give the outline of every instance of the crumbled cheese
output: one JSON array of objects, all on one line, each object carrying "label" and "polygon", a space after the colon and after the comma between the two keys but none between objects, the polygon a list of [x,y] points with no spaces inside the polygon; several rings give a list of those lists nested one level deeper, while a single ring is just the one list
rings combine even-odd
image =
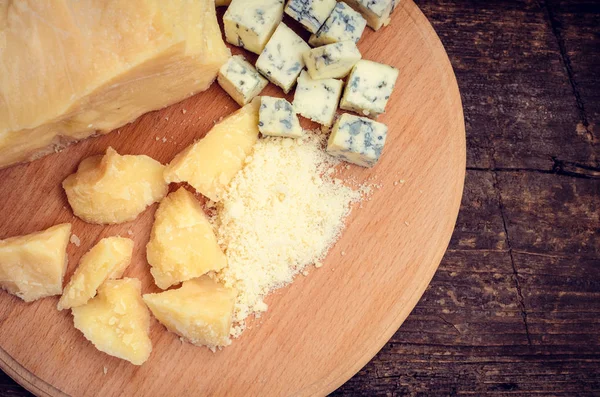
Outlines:
[{"label": "crumbled cheese", "polygon": [[79,237],[77,235],[73,234],[72,234],[70,238],[70,242],[76,246],[77,247],[79,247],[81,243],[81,241]]},{"label": "crumbled cheese", "polygon": [[332,181],[329,170],[338,162],[324,152],[321,147],[323,138],[309,133],[303,138],[294,140],[289,138],[265,138],[257,143],[251,160],[234,178],[220,203],[216,223],[219,242],[225,249],[229,265],[216,276],[226,285],[237,289],[238,296],[234,311],[234,324],[231,333],[235,338],[244,330],[244,321],[248,316],[267,310],[263,298],[270,292],[291,282],[296,274],[303,273],[305,266],[315,263],[320,263],[340,234],[352,203],[360,200],[360,193],[344,185],[341,180]]},{"label": "crumbled cheese", "polygon": [[108,371],[108,369],[105,365],[103,368],[103,374],[106,375]]}]

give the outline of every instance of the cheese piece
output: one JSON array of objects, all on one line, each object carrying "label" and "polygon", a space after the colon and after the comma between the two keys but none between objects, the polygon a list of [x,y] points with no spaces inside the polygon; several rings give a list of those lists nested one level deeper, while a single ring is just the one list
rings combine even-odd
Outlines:
[{"label": "cheese piece", "polygon": [[359,13],[343,2],[338,2],[331,14],[316,34],[312,34],[309,40],[309,44],[315,47],[317,46],[350,40],[356,43],[359,41],[366,26],[366,21]]},{"label": "cheese piece", "polygon": [[272,34],[282,20],[284,0],[232,0],[227,10],[223,17],[225,34],[227,42],[246,49],[257,54],[261,53]]},{"label": "cheese piece", "polygon": [[63,279],[67,263],[66,249],[71,235],[71,224],[66,223],[54,226],[46,230],[22,236],[8,238],[0,241],[0,288],[22,299],[26,302],[31,302],[41,298],[61,294]]},{"label": "cheese piece", "polygon": [[163,177],[164,166],[155,160],[145,155],[120,155],[110,146],[104,156],[95,156],[84,159],[80,164],[76,173],[72,174],[63,181],[63,187],[75,215],[88,223],[101,224],[117,224],[133,220],[150,205],[161,200],[168,192],[168,186]]},{"label": "cheese piece", "polygon": [[345,110],[355,111],[369,117],[376,117],[380,114],[384,113],[387,103],[394,89],[399,72],[397,69],[390,66],[367,60],[360,60],[354,67],[348,79],[347,85],[342,98],[340,107]]},{"label": "cheese piece", "polygon": [[371,167],[375,165],[380,157],[384,147],[388,130],[387,126],[383,124],[370,119],[349,114],[343,114],[336,122],[328,141],[327,152],[335,157],[360,166],[367,167]]},{"label": "cheese piece", "polygon": [[192,194],[182,187],[175,192],[168,195],[160,204],[155,216],[155,220],[147,247],[147,258],[151,267],[151,272],[158,287],[164,289],[184,281],[201,276],[210,271],[218,271],[227,265],[226,259],[218,244],[212,226],[203,211],[199,203]]},{"label": "cheese piece", "polygon": [[232,0],[216,0],[215,2],[215,6],[218,7],[224,6],[228,6],[230,5]]},{"label": "cheese piece", "polygon": [[286,94],[289,92],[295,83],[298,76],[305,65],[302,54],[311,49],[306,42],[286,25],[282,22],[275,31],[257,61],[256,68],[274,84],[282,88]]},{"label": "cheese piece", "polygon": [[72,308],[75,328],[81,331],[84,335],[98,350],[110,355],[130,362],[135,365],[140,365],[147,361],[152,350],[151,341],[149,337],[150,314],[141,297],[141,284],[139,280],[134,278],[127,278],[120,280],[108,280],[103,283],[98,290],[98,295],[85,305]]},{"label": "cheese piece", "polygon": [[229,61],[221,67],[218,77],[218,83],[240,106],[244,106],[259,94],[267,86],[268,81],[258,73],[256,69],[240,55],[236,55],[229,59]]},{"label": "cheese piece", "polygon": [[284,12],[299,22],[311,33],[316,33],[332,12],[336,4],[336,0],[289,0]]},{"label": "cheese piece", "polygon": [[205,137],[179,153],[165,169],[164,175],[166,182],[187,182],[198,192],[215,201],[220,201],[224,190],[234,176],[242,167],[247,156],[251,153],[259,133],[258,128],[260,100],[256,98],[252,102],[223,120],[212,128]]},{"label": "cheese piece", "polygon": [[[176,0],[162,3],[155,0],[116,0],[106,3],[93,0],[7,0],[0,19],[0,97],[7,98],[0,102],[0,167],[37,158],[69,143],[97,133],[104,133],[132,121],[143,113],[170,105],[207,88],[230,53],[222,40],[212,0]],[[60,35],[55,29],[60,26]]]},{"label": "cheese piece", "polygon": [[230,332],[232,321],[232,317],[236,296],[236,290],[225,287],[207,276],[184,282],[181,288],[154,294],[147,294],[143,296],[144,301],[158,320],[170,331],[184,338],[194,345],[201,346],[207,346],[213,349],[230,344]]},{"label": "cheese piece", "polygon": [[303,136],[303,132],[293,107],[288,101],[282,98],[267,97],[263,96],[261,99],[261,105],[259,113],[259,131],[265,136],[276,136],[283,137],[298,138]]},{"label": "cheese piece", "polygon": [[308,71],[312,79],[341,78],[345,77],[351,71],[353,67],[362,57],[360,52],[353,41],[345,41],[331,44],[330,44],[310,50],[303,55]]},{"label": "cheese piece", "polygon": [[396,6],[397,0],[343,0],[357,11],[361,13],[367,21],[368,26],[376,30],[380,29],[383,25],[388,25],[390,21],[390,16]]},{"label": "cheese piece", "polygon": [[332,126],[342,91],[343,84],[341,80],[329,79],[313,80],[307,72],[304,70],[298,79],[298,86],[295,93],[293,105],[296,111],[301,115],[313,121],[326,126]]},{"label": "cheese piece", "polygon": [[91,299],[95,296],[98,289],[105,280],[120,278],[131,261],[134,244],[133,240],[114,236],[102,239],[81,258],[80,263],[71,279],[65,288],[57,306],[58,310],[68,309],[86,304]]}]

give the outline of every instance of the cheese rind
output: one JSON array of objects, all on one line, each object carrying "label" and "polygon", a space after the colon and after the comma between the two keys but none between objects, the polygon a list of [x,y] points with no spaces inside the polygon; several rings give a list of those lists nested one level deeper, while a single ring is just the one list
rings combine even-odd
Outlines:
[{"label": "cheese rind", "polygon": [[67,309],[85,304],[96,295],[98,289],[105,280],[120,278],[131,261],[133,251],[134,243],[131,239],[115,236],[102,239],[83,256],[74,274],[64,290],[62,296],[57,305],[58,310]]},{"label": "cheese rind", "polygon": [[303,131],[293,107],[288,101],[282,98],[267,97],[263,96],[261,99],[261,105],[259,115],[259,131],[265,136],[276,136],[283,137],[298,138],[303,136]]},{"label": "cheese rind", "polygon": [[303,55],[308,71],[312,79],[341,78],[347,76],[354,66],[362,57],[360,52],[353,41],[345,41],[331,44],[330,44],[310,50]]},{"label": "cheese rind", "polygon": [[250,63],[245,60],[243,56],[238,55],[232,57],[228,62],[221,67],[218,77],[218,83],[240,106],[244,106],[259,94],[267,86],[268,82]]},{"label": "cheese rind", "polygon": [[365,167],[371,167],[375,165],[379,159],[383,150],[387,136],[388,127],[385,125],[370,119],[349,114],[343,114],[335,123],[328,141],[327,152],[333,156],[348,162]]},{"label": "cheese rind", "polygon": [[273,83],[283,89],[285,93],[289,92],[295,83],[298,76],[305,65],[302,54],[311,49],[306,42],[286,25],[282,22],[277,28],[257,60],[256,64],[257,70]]},{"label": "cheese rind", "polygon": [[31,302],[41,298],[61,294],[63,279],[67,263],[66,249],[71,235],[71,224],[67,223],[57,225],[42,231],[26,235],[8,238],[0,241],[0,288],[20,298],[26,302]]},{"label": "cheese rind", "polygon": [[150,205],[161,200],[168,193],[168,186],[163,177],[164,166],[157,161],[145,155],[120,155],[110,146],[104,156],[95,156],[84,159],[80,164],[76,173],[72,174],[63,181],[63,187],[75,215],[88,223],[101,224],[116,224],[130,221],[134,219]]},{"label": "cheese rind", "polygon": [[293,105],[296,111],[301,115],[313,121],[326,126],[332,126],[342,91],[343,84],[342,80],[330,79],[313,80],[306,71],[303,71],[298,79],[298,86],[295,93]]},{"label": "cheese rind", "polygon": [[333,10],[336,4],[336,0],[289,0],[284,12],[300,23],[311,33],[316,33],[326,20]]},{"label": "cheese rind", "polygon": [[150,314],[141,297],[141,282],[133,277],[119,280],[107,280],[99,287],[97,296],[84,305],[72,308],[75,328],[81,331],[88,340],[99,350],[110,355],[130,362],[135,365],[141,365],[148,359],[153,347],[149,336]]},{"label": "cheese rind", "polygon": [[394,89],[399,73],[398,69],[379,63],[367,60],[360,60],[356,64],[351,72],[342,98],[340,107],[345,110],[355,111],[366,116],[375,117],[385,112],[385,108],[390,97]]},{"label": "cheese rind", "polygon": [[391,14],[394,10],[398,0],[343,0],[357,11],[361,13],[367,21],[368,26],[376,30],[380,29],[383,26],[389,24]]},{"label": "cheese rind", "polygon": [[261,53],[272,34],[282,19],[284,2],[283,0],[233,0],[229,6],[223,17],[225,34],[227,42],[246,49],[257,54]]},{"label": "cheese rind", "polygon": [[309,39],[309,44],[315,47],[327,44],[350,40],[357,43],[360,39],[367,23],[360,13],[356,11],[346,4],[342,2],[338,2],[331,14],[320,28],[317,33],[311,35]]},{"label": "cheese rind", "polygon": [[202,209],[199,203],[192,194],[182,187],[167,196],[160,204],[156,212],[150,239],[146,248],[148,262],[151,266],[151,272],[158,287],[164,289],[184,281],[201,276],[210,271],[218,271],[227,265],[226,257],[219,246],[211,224]]},{"label": "cheese rind", "polygon": [[246,158],[251,152],[258,138],[259,132],[258,128],[260,99],[256,97],[252,102],[240,109],[217,124],[209,131],[207,135],[178,154],[165,169],[164,177],[167,182],[187,182],[198,192],[215,201],[219,201],[229,182],[242,167]]},{"label": "cheese rind", "polygon": [[206,276],[184,282],[181,288],[154,294],[147,294],[143,296],[144,301],[158,320],[170,331],[184,338],[194,345],[201,346],[207,346],[212,349],[230,344],[230,333],[233,311],[237,293],[234,289],[227,288]]}]

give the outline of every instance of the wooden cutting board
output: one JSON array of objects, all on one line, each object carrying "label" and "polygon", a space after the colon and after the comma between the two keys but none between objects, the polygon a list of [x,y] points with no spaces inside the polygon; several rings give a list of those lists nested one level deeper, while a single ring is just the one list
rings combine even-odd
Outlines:
[{"label": "wooden cutting board", "polygon": [[[243,396],[290,395],[310,396],[330,393],[353,375],[376,354],[407,317],[423,293],[439,265],[453,230],[461,199],[465,169],[465,135],[461,99],[451,64],[434,30],[412,1],[404,0],[394,14],[391,26],[377,32],[367,29],[359,45],[364,58],[390,64],[400,69],[400,76],[386,114],[379,118],[391,128],[381,162],[371,170],[353,166],[343,174],[382,185],[367,202],[352,212],[346,230],[320,269],[311,268],[308,277],[299,276],[294,283],[268,297],[269,312],[250,323],[250,328],[228,348],[216,353],[184,343],[153,319],[151,324],[152,356],[141,368],[100,353],[73,326],[71,314],[55,310],[58,298],[49,298],[29,304],[0,291],[0,368],[37,396],[158,396],[213,395]],[[155,291],[144,254],[156,205],[147,210],[135,222],[109,227],[89,225],[73,216],[60,183],[87,156],[103,153],[109,145],[122,154],[147,154],[166,164],[184,147],[207,132],[216,120],[239,108],[215,83],[210,90],[163,110],[146,114],[135,122],[105,136],[91,139],[32,163],[0,171],[0,238],[29,233],[63,222],[73,222],[73,232],[82,240],[79,248],[70,243],[68,280],[81,256],[103,236],[132,233],[136,244],[133,261],[125,275],[142,279],[144,293]],[[270,85],[265,94],[280,95],[281,91]]]}]

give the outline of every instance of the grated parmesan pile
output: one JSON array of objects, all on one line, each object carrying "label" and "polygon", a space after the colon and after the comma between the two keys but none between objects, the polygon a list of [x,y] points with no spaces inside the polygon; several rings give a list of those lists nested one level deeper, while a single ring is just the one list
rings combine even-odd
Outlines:
[{"label": "grated parmesan pile", "polygon": [[266,311],[268,306],[262,300],[268,293],[287,284],[308,265],[320,262],[341,233],[352,202],[360,201],[360,194],[330,177],[335,161],[322,150],[320,137],[309,134],[306,138],[298,140],[286,138],[263,138],[256,144],[253,155],[246,160],[246,166],[234,178],[220,203],[216,221],[219,243],[225,248],[229,266],[216,275],[225,285],[238,289],[238,297],[234,312],[234,321],[237,325],[232,328],[232,335],[237,338],[244,328],[244,321],[249,315]]}]

